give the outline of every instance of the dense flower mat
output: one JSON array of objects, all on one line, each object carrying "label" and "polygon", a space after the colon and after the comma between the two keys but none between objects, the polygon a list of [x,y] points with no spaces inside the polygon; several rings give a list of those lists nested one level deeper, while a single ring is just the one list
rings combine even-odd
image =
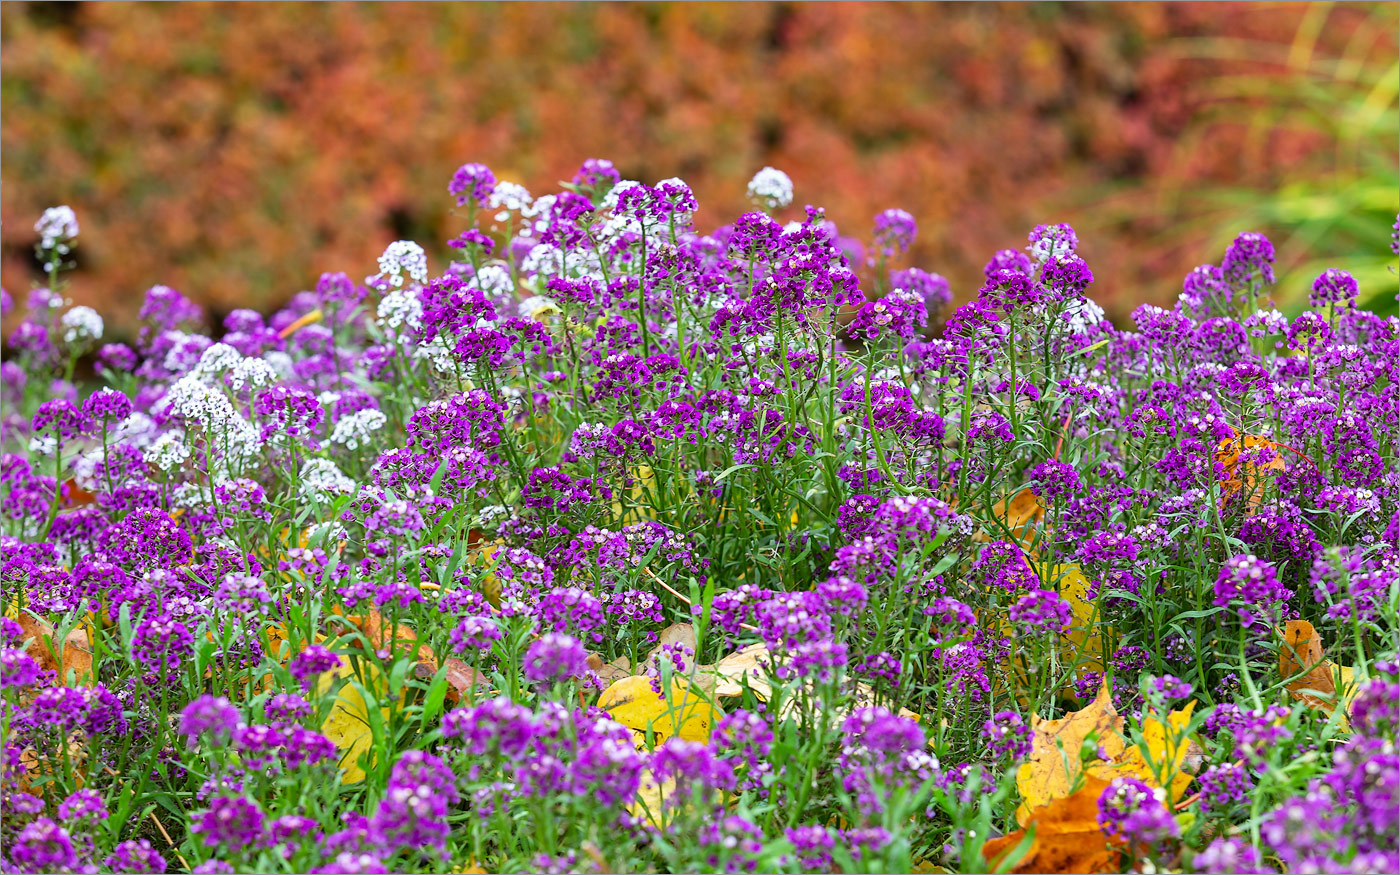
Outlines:
[{"label": "dense flower mat", "polygon": [[[459,259],[436,270],[413,241],[393,243],[364,283],[330,272],[269,319],[238,309],[215,331],[179,291],[151,288],[134,345],[102,344],[103,319],[61,294],[79,224],[71,208],[49,209],[36,228],[50,279],[6,343],[0,494],[3,871],[232,872],[563,871],[1395,871],[1400,666],[1397,662],[1400,322],[1357,309],[1358,284],[1340,268],[1317,277],[1308,311],[1289,319],[1269,305],[1273,248],[1261,234],[1242,233],[1219,263],[1192,270],[1174,308],[1139,307],[1131,331],[1112,327],[1085,293],[1094,278],[1068,225],[1037,226],[1025,251],[996,252],[976,299],[956,309],[943,278],[900,263],[917,230],[903,210],[882,212],[858,266],[818,209],[793,210],[791,180],[767,167],[748,190],[757,209],[706,235],[692,228],[693,194],[678,178],[643,186],[590,159],[560,193],[538,197],[474,164],[453,175]],[[100,388],[75,383],[75,366],[94,352]]]}]

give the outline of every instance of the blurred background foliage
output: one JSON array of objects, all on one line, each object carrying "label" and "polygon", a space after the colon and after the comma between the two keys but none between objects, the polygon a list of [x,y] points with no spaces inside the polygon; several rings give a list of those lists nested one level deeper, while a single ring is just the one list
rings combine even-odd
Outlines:
[{"label": "blurred background foliage", "polygon": [[908,209],[921,224],[911,263],[948,275],[961,300],[974,294],[992,250],[1020,246],[1036,222],[1071,221],[1098,279],[1092,292],[1119,321],[1141,301],[1168,302],[1190,267],[1218,259],[1231,236],[1245,229],[1269,233],[1280,249],[1280,304],[1297,310],[1315,273],[1334,264],[1356,272],[1365,295],[1394,309],[1396,275],[1387,244],[1397,209],[1397,3],[736,4],[6,3],[0,9],[0,153],[3,283],[18,298],[41,274],[32,260],[33,223],[44,207],[67,202],[83,223],[72,296],[109,314],[114,333],[128,332],[146,287],[158,282],[178,287],[220,315],[235,307],[273,308],[330,269],[365,276],[388,241],[415,238],[444,264],[443,242],[458,231],[445,186],[458,164],[479,160],[537,193],[553,190],[585,157],[611,157],[627,179],[685,178],[703,205],[696,224],[705,231],[743,211],[746,180],[768,163],[795,179],[797,202],[824,205],[843,233],[866,237],[873,213],[892,205]]}]

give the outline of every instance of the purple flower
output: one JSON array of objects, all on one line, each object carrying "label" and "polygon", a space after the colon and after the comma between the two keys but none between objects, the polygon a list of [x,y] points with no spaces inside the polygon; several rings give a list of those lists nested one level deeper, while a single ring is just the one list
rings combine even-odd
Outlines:
[{"label": "purple flower", "polygon": [[1006,755],[1012,762],[1029,756],[1032,750],[1032,731],[1018,712],[1011,711],[1001,711],[983,724],[983,733],[992,752],[997,755]]},{"label": "purple flower", "polygon": [[145,619],[137,626],[132,645],[134,659],[151,671],[163,671],[172,672],[178,670],[183,662],[193,654],[194,635],[185,624],[168,616]]},{"label": "purple flower", "polygon": [[1309,296],[1309,306],[1320,308],[1330,305],[1344,304],[1354,307],[1359,292],[1358,283],[1350,273],[1344,270],[1332,268],[1325,271],[1317,277],[1312,286]]},{"label": "purple flower", "polygon": [[526,678],[534,682],[547,685],[585,676],[588,670],[586,650],[578,640],[566,634],[549,631],[532,643],[524,656],[523,671]]},{"label": "purple flower", "polygon": [[1274,247],[1262,233],[1247,232],[1239,235],[1229,246],[1221,266],[1226,280],[1238,289],[1257,282],[1272,284],[1275,280],[1272,266],[1275,259]]},{"label": "purple flower", "polygon": [[1201,809],[1204,814],[1222,815],[1228,812],[1231,806],[1246,803],[1255,784],[1242,763],[1211,766],[1199,775]]},{"label": "purple flower", "polygon": [[912,215],[901,209],[887,209],[876,215],[874,222],[874,244],[886,258],[908,251],[917,234],[917,225]]},{"label": "purple flower", "polygon": [[27,652],[18,648],[7,647],[0,650],[0,689],[19,688],[34,684],[39,677],[40,667]]},{"label": "purple flower", "polygon": [[235,797],[221,796],[211,801],[210,806],[190,822],[190,832],[203,835],[203,842],[208,847],[222,847],[231,853],[237,853],[246,847],[255,846],[263,842],[264,836],[264,814],[256,802],[241,796]]},{"label": "purple flower", "polygon": [[485,165],[478,163],[467,163],[456,169],[448,186],[448,193],[456,197],[458,206],[464,206],[470,203],[478,207],[486,207],[495,189],[497,181],[492,171]]},{"label": "purple flower", "polygon": [[1274,567],[1253,554],[1240,554],[1227,560],[1220,572],[1214,587],[1214,605],[1222,607],[1236,605],[1243,625],[1250,626],[1258,619],[1271,617],[1282,603],[1293,594],[1278,581]]},{"label": "purple flower", "polygon": [[471,651],[486,652],[490,650],[494,642],[502,639],[502,634],[495,620],[487,616],[469,615],[461,620],[450,632],[453,651],[461,655],[468,655]]},{"label": "purple flower", "polygon": [[1072,617],[1072,608],[1057,592],[1041,589],[1034,589],[1019,599],[1010,609],[1008,615],[1011,622],[1023,627],[1028,634],[1063,631],[1069,628]]},{"label": "purple flower", "polygon": [[1115,778],[1101,794],[1098,801],[1098,822],[1102,831],[1111,837],[1116,837],[1133,845],[1156,846],[1178,835],[1179,827],[1174,817],[1162,802],[1164,793],[1135,778]]},{"label": "purple flower", "polygon": [[1194,856],[1191,861],[1191,869],[1204,875],[1263,875],[1274,870],[1261,867],[1258,855],[1253,847],[1240,838],[1222,837],[1214,840],[1202,851]]},{"label": "purple flower", "polygon": [[145,875],[145,873],[164,873],[167,869],[167,864],[164,858],[155,850],[147,839],[136,839],[120,842],[104,860],[104,865],[116,872],[131,875]]},{"label": "purple flower", "polygon": [[179,733],[192,741],[202,734],[208,733],[216,744],[229,739],[235,729],[242,725],[242,714],[225,698],[206,694],[190,702],[181,712]]},{"label": "purple flower", "polygon": [[291,660],[289,667],[291,674],[305,686],[317,675],[336,669],[341,665],[341,657],[323,645],[314,644],[308,646]]},{"label": "purple flower", "polygon": [[89,818],[96,820],[103,820],[110,817],[102,795],[90,789],[80,789],[71,794],[61,802],[58,808],[59,819],[65,821],[71,821]]},{"label": "purple flower", "polygon": [[27,871],[36,872],[53,871],[62,872],[75,870],[78,859],[69,832],[48,817],[42,817],[22,827],[9,844],[9,857]]},{"label": "purple flower", "polygon": [[1074,254],[1078,244],[1078,238],[1073,228],[1069,224],[1061,223],[1048,225],[1037,225],[1028,236],[1028,250],[1035,259],[1042,263]]}]

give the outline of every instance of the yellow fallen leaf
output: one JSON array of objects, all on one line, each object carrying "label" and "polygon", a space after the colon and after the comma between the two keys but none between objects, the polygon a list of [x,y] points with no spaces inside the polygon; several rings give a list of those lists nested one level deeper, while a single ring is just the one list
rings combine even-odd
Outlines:
[{"label": "yellow fallen leaf", "polygon": [[1102,632],[1098,625],[1099,618],[1094,600],[1088,597],[1089,583],[1079,564],[1058,564],[1051,567],[1050,572],[1052,583],[1057,579],[1059,595],[1069,603],[1073,615],[1072,626],[1066,634],[1066,659],[1077,653],[1084,668],[1095,671],[1102,671]]},{"label": "yellow fallen leaf", "polygon": [[[368,755],[367,763],[372,765],[373,732],[371,727],[368,705],[358,689],[351,683],[346,683],[340,689],[330,712],[321,726],[321,732],[334,743],[341,753],[340,763],[344,773],[341,780],[345,784],[360,783],[366,776],[365,768],[360,763],[361,755]],[[340,667],[321,675],[318,682],[319,693],[324,696],[339,678],[352,676],[351,662],[342,655]],[[366,661],[362,661],[367,688],[376,696],[382,696],[383,679],[377,669]],[[388,708],[381,708],[382,725],[388,726],[389,714]]]},{"label": "yellow fallen leaf", "polygon": [[612,719],[632,729],[643,743],[648,728],[654,733],[657,742],[673,736],[701,743],[707,743],[714,724],[724,715],[718,704],[705,700],[680,677],[672,677],[669,695],[663,698],[653,690],[647,677],[633,676],[617,680],[603,692],[596,705],[608,712]]},{"label": "yellow fallen leaf", "polygon": [[1098,746],[1105,752],[1110,760],[1124,753],[1127,746],[1122,734],[1124,722],[1114,707],[1106,679],[1096,699],[1083,709],[1056,720],[1047,720],[1031,715],[1032,752],[1017,772],[1017,786],[1023,801],[1017,812],[1017,821],[1023,825],[1027,823],[1033,810],[1069,795],[1073,784],[1084,769],[1078,754],[1090,733],[1097,733]]},{"label": "yellow fallen leaf", "polygon": [[653,825],[662,826],[664,805],[675,793],[677,784],[674,778],[668,778],[659,784],[650,769],[643,769],[636,797],[627,807],[629,813],[638,818],[647,818]]},{"label": "yellow fallen leaf", "polygon": [[[1158,712],[1144,712],[1142,731],[1143,745],[1128,748],[1115,758],[1113,764],[1095,764],[1089,768],[1089,773],[1108,780],[1126,776],[1135,777],[1154,787],[1163,786],[1157,775],[1162,772],[1168,776],[1170,798],[1173,803],[1181,798],[1194,776],[1184,769],[1194,744],[1184,734],[1196,704],[1193,699],[1185,708],[1169,712],[1165,724]],[[1142,752],[1145,745],[1147,753]]]}]

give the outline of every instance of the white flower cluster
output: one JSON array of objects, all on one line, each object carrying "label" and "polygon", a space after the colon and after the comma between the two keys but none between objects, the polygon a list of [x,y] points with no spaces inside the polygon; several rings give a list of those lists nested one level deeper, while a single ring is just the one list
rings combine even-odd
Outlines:
[{"label": "white flower cluster", "polygon": [[155,439],[159,428],[150,416],[140,411],[134,411],[129,415],[109,433],[109,440],[112,444],[123,443],[128,443],[139,449],[149,446]]},{"label": "white flower cluster", "polygon": [[244,358],[236,349],[226,343],[216,343],[204,350],[192,373],[201,376],[215,378],[232,369]]},{"label": "white flower cluster", "polygon": [[226,479],[234,465],[240,467],[253,462],[262,449],[262,441],[256,428],[239,413],[224,392],[205,383],[199,373],[191,373],[177,380],[171,387],[165,399],[172,411],[188,423],[201,425],[206,435],[212,457],[220,463],[220,469],[209,472],[216,480]]},{"label": "white flower cluster", "polygon": [[271,364],[260,358],[244,357],[233,366],[228,375],[228,384],[234,391],[240,391],[244,388],[261,388],[277,381],[280,376]]},{"label": "white flower cluster", "polygon": [[505,181],[498,181],[488,201],[488,206],[499,211],[494,218],[498,221],[507,221],[509,211],[521,212],[523,216],[531,216],[532,197],[526,188],[516,183]]},{"label": "white flower cluster", "polygon": [[472,281],[487,297],[510,299],[514,297],[515,287],[509,270],[501,262],[493,262],[483,265],[475,274]]},{"label": "white flower cluster", "polygon": [[378,324],[383,328],[392,330],[397,333],[400,328],[416,331],[421,328],[422,306],[418,296],[399,291],[393,291],[383,296],[377,307]]},{"label": "white flower cluster", "polygon": [[383,428],[387,421],[386,415],[376,409],[365,409],[346,415],[336,422],[330,439],[333,444],[344,445],[347,449],[354,450],[367,441],[373,433]]},{"label": "white flower cluster", "polygon": [[79,341],[98,340],[102,338],[104,330],[104,322],[102,318],[93,308],[85,306],[77,306],[72,308],[64,314],[61,320],[64,341],[71,344]]},{"label": "white flower cluster", "polygon": [[390,286],[397,289],[403,286],[403,274],[407,273],[410,279],[420,284],[426,283],[428,278],[426,254],[421,246],[411,241],[400,240],[390,244],[378,259],[379,273],[374,279],[386,279]]},{"label": "white flower cluster", "polygon": [[301,469],[300,476],[299,490],[304,497],[323,503],[331,501],[337,496],[353,494],[356,490],[357,484],[328,459],[317,458],[311,460]]},{"label": "white flower cluster", "polygon": [[31,438],[28,447],[30,453],[48,457],[54,456],[57,451],[58,443],[56,436],[46,433],[36,435]]},{"label": "white flower cluster", "polygon": [[791,205],[794,196],[792,180],[786,173],[767,165],[753,177],[748,186],[747,192],[750,199],[770,209],[782,208]]},{"label": "white flower cluster", "polygon": [[54,249],[61,254],[67,254],[70,250],[69,243],[79,235],[79,227],[75,213],[71,207],[63,205],[46,209],[35,226],[35,231],[41,235],[40,247],[44,249]]},{"label": "white flower cluster", "polygon": [[147,447],[143,454],[144,462],[168,473],[182,465],[189,458],[190,450],[184,442],[184,432],[177,430],[171,430],[160,435]]}]

